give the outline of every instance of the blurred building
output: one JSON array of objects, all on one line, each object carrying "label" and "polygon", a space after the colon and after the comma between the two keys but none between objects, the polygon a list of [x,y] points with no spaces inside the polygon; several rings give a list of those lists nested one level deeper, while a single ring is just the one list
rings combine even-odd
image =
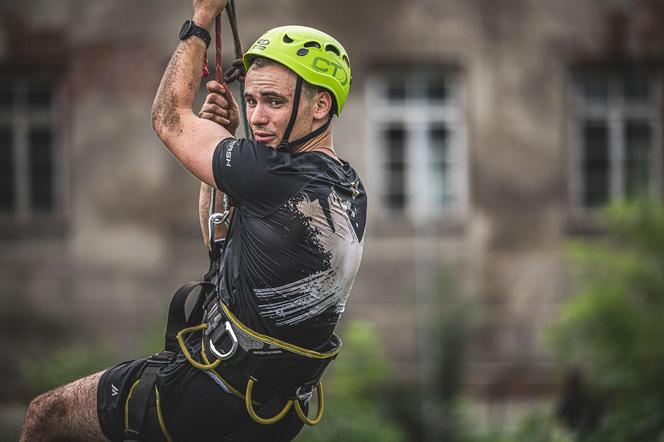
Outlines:
[{"label": "blurred building", "polygon": [[[350,52],[353,74],[351,95],[342,117],[334,123],[336,149],[359,170],[370,196],[370,217],[364,259],[345,319],[366,319],[377,326],[401,380],[415,383],[435,372],[436,341],[431,338],[439,312],[464,298],[471,298],[474,325],[464,381],[467,391],[486,406],[487,416],[500,420],[553,391],[552,365],[539,337],[570,290],[563,245],[570,237],[602,231],[595,219],[597,207],[642,188],[662,191],[662,63],[664,59],[664,0],[456,0],[372,1],[238,0],[239,25],[245,47],[271,26],[296,23],[318,27],[336,36]],[[161,325],[170,295],[182,281],[200,278],[208,265],[197,222],[197,184],[164,149],[150,127],[150,106],[164,68],[175,45],[180,24],[190,16],[190,3],[171,0],[95,2],[77,0],[21,1],[0,0],[0,339],[5,349],[17,348],[0,367],[0,402],[23,401],[18,359],[38,355],[64,342],[113,340],[131,348],[138,334]],[[226,65],[231,59],[231,38],[224,29]],[[461,293],[450,301],[447,289]]]}]

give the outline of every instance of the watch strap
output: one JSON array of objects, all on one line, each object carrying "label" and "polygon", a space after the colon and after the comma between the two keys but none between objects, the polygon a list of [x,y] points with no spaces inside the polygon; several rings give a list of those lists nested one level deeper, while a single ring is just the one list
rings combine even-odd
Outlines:
[{"label": "watch strap", "polygon": [[197,37],[203,40],[208,48],[211,41],[211,37],[208,31],[204,28],[199,26],[192,20],[187,20],[182,26],[179,37],[180,37],[180,40],[184,40],[188,39],[192,35]]}]

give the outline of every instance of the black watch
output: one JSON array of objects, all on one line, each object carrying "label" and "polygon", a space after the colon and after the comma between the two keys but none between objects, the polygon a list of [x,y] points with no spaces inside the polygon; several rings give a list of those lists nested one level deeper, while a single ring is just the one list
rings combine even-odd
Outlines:
[{"label": "black watch", "polygon": [[179,32],[179,36],[180,40],[185,40],[194,35],[198,37],[204,41],[207,48],[211,41],[211,37],[207,30],[201,27],[197,26],[193,20],[186,20],[183,24]]}]

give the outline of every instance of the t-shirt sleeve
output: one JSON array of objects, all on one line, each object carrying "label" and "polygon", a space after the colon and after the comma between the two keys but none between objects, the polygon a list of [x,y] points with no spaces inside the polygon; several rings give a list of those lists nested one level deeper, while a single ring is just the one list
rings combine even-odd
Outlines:
[{"label": "t-shirt sleeve", "polygon": [[306,185],[310,178],[292,169],[290,153],[280,152],[252,140],[228,138],[220,142],[215,149],[212,165],[215,182],[218,188],[230,196],[236,205],[249,209],[259,215],[264,216],[274,211]]}]

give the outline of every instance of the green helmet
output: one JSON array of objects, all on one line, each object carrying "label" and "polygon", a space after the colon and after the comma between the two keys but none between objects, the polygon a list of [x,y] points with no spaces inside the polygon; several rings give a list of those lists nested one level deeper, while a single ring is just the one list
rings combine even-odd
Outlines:
[{"label": "green helmet", "polygon": [[275,28],[264,33],[245,54],[243,58],[244,68],[248,70],[253,58],[257,56],[265,57],[278,62],[288,67],[310,84],[326,89],[332,93],[336,103],[336,114],[339,115],[348,97],[351,82],[350,61],[347,53],[341,44],[335,39],[323,32],[312,28],[292,25]]}]

